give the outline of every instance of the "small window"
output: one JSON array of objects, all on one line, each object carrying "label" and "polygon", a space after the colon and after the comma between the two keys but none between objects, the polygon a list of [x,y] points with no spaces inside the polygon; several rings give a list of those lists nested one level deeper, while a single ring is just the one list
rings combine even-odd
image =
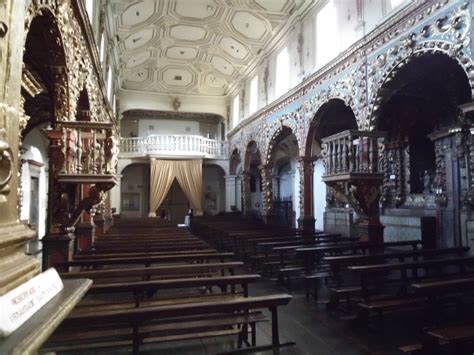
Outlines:
[{"label": "small window", "polygon": [[238,94],[233,100],[232,115],[233,126],[236,127],[239,122],[240,109],[239,111],[240,98]]},{"label": "small window", "polygon": [[289,83],[289,56],[287,47],[286,47],[278,54],[276,64],[276,77],[275,92],[275,96],[278,97],[285,93],[288,89]]},{"label": "small window", "polygon": [[102,63],[104,62],[105,52],[105,36],[103,32],[101,36],[100,49],[100,62]]},{"label": "small window", "polygon": [[337,55],[340,51],[338,38],[339,38],[337,23],[337,12],[333,0],[330,0],[318,13],[316,17],[316,63],[317,67],[322,67]]},{"label": "small window", "polygon": [[398,7],[407,0],[390,0],[390,4],[392,9],[394,9]]},{"label": "small window", "polygon": [[110,67],[108,68],[107,81],[107,97],[109,100],[110,101],[112,97],[113,86],[112,79],[112,68]]},{"label": "small window", "polygon": [[251,115],[257,111],[258,107],[258,76],[255,76],[252,80],[250,84],[250,94],[249,111],[249,115]]},{"label": "small window", "polygon": [[86,11],[88,15],[89,19],[92,25],[93,21],[93,17],[94,3],[93,5],[94,0],[85,0],[85,3]]}]

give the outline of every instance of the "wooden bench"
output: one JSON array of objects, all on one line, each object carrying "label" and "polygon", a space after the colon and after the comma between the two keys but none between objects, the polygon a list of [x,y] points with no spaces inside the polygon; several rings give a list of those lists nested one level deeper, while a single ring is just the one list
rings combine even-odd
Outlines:
[{"label": "wooden bench", "polygon": [[[467,265],[474,264],[474,257],[455,257],[453,258],[434,259],[412,262],[407,262],[373,265],[349,266],[348,269],[359,273],[360,276],[361,294],[364,300],[357,305],[364,311],[363,317],[367,318],[370,312],[375,312],[378,314],[380,329],[383,333],[383,316],[384,312],[397,308],[415,306],[422,304],[426,304],[428,300],[424,295],[422,297],[410,295],[407,291],[410,279],[419,280],[421,277],[419,271],[424,269],[425,273],[429,270],[435,270],[437,279],[442,276],[442,270],[451,267],[458,267],[457,275],[465,275]],[[385,276],[391,271],[395,271],[399,273],[399,278],[394,280],[399,281],[399,289],[396,296],[388,297],[384,299],[370,299],[369,280],[369,275],[377,273]],[[408,271],[411,271],[411,277],[408,276]],[[387,279],[378,281],[385,283]]]},{"label": "wooden bench", "polygon": [[243,262],[224,262],[221,263],[187,264],[178,264],[164,265],[152,267],[136,268],[128,268],[110,269],[87,271],[80,271],[64,273],[60,273],[60,277],[69,279],[76,278],[89,278],[94,280],[94,284],[108,282],[119,279],[123,281],[130,281],[130,279],[149,280],[158,276],[170,276],[195,274],[204,275],[218,271],[221,271],[221,276],[225,276],[225,271],[229,271],[231,275],[235,275],[235,269],[243,266]]},{"label": "wooden bench", "polygon": [[247,275],[237,275],[213,277],[199,277],[157,280],[143,281],[125,282],[98,284],[93,285],[89,290],[88,295],[104,293],[132,293],[135,300],[136,307],[140,307],[140,301],[147,298],[157,291],[167,289],[209,287],[217,286],[221,288],[222,292],[226,292],[229,285],[233,290],[236,285],[242,285],[244,296],[248,296],[248,283],[254,282],[260,279],[260,275],[245,274]]},{"label": "wooden bench", "polygon": [[97,268],[109,265],[122,265],[141,264],[147,266],[154,264],[167,263],[198,262],[196,261],[207,262],[211,260],[218,260],[223,261],[227,259],[233,258],[234,254],[232,253],[212,253],[185,253],[169,255],[130,257],[105,258],[93,259],[85,259],[87,260],[80,259],[64,262],[56,263],[55,267],[63,268],[67,271],[70,267],[93,268]]},{"label": "wooden bench", "polygon": [[[256,345],[256,322],[265,321],[257,311],[264,309],[269,309],[271,313],[272,329],[272,346],[276,348],[287,344],[280,344],[277,307],[288,304],[291,299],[290,295],[282,295],[276,295],[242,298],[231,300],[215,300],[211,302],[203,302],[120,310],[116,311],[107,310],[98,311],[93,314],[72,314],[64,323],[61,329],[44,349],[48,351],[55,351],[57,345],[62,350],[84,349],[86,345],[93,348],[131,345],[134,354],[139,354],[141,344],[154,342],[189,339],[191,337],[202,337],[204,333],[213,332],[212,336],[223,335],[228,335],[231,331],[236,332],[229,326],[237,326],[239,337],[238,342],[240,347],[247,337],[247,325],[251,327],[252,335],[251,347]],[[114,333],[111,328],[113,340],[107,339],[101,341],[100,335],[105,329],[119,325],[119,333]],[[85,327],[86,333],[79,334],[79,327]],[[216,328],[224,327],[227,332],[221,333]],[[124,334],[123,329],[128,327],[128,333]],[[72,344],[72,340],[77,340],[79,344]],[[86,335],[90,336],[91,343],[87,340]],[[122,341],[117,341],[117,334]],[[67,334],[68,326],[71,333]],[[122,340],[125,335],[127,340]],[[66,338],[63,342],[62,337]]]}]

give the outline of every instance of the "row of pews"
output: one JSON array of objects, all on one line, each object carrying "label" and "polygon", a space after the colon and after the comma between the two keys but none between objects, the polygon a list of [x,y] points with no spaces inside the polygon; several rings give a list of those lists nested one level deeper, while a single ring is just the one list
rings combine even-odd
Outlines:
[{"label": "row of pews", "polygon": [[[451,348],[456,354],[471,353],[474,347],[474,323],[471,318],[473,314],[474,274],[474,257],[469,255],[469,247],[459,247],[432,249],[424,249],[421,240],[411,240],[373,244],[369,242],[318,231],[311,235],[304,235],[299,231],[279,226],[267,226],[263,224],[226,217],[222,217],[218,220],[202,219],[194,221],[193,227],[196,232],[221,251],[232,252],[251,265],[255,271],[273,279],[291,289],[294,279],[301,279],[308,299],[312,297],[316,302],[325,303],[327,310],[341,313],[341,318],[354,320],[359,324],[364,324],[380,335],[384,335],[387,315],[422,312],[426,316],[420,329],[419,342],[398,348],[401,352],[434,354]],[[454,312],[455,317],[450,321],[446,315]],[[328,296],[324,301],[319,298],[322,293]]]},{"label": "row of pews", "polygon": [[[55,265],[63,279],[93,279],[93,284],[86,296],[61,325],[42,348],[42,352],[73,353],[84,351],[109,351],[115,348],[127,349],[136,354],[151,346],[157,346],[161,343],[179,342],[210,337],[225,337],[236,340],[229,347],[218,351],[237,353],[263,351],[295,345],[291,342],[280,343],[278,319],[278,307],[288,304],[292,297],[287,294],[274,294],[262,296],[250,296],[249,287],[260,279],[260,275],[246,272],[241,261],[235,261],[233,252],[220,252],[208,243],[190,233],[188,229],[165,225],[159,225],[156,219],[118,220],[105,236],[95,241],[92,254],[75,256],[73,260]],[[262,344],[257,339],[257,324],[271,323],[271,344]]]}]

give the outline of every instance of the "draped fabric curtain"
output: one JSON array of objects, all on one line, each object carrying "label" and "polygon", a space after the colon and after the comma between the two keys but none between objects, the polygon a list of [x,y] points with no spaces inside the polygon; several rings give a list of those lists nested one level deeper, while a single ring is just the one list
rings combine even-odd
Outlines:
[{"label": "draped fabric curtain", "polygon": [[149,217],[156,217],[156,210],[160,207],[169,191],[174,180],[176,178],[183,191],[190,202],[191,207],[194,209],[196,216],[202,214],[202,207],[201,203],[202,195],[202,160],[180,160],[176,161],[170,160],[160,160],[152,159],[151,163],[150,186],[150,208]]},{"label": "draped fabric curtain", "polygon": [[190,202],[191,208],[193,208],[195,212],[195,215],[200,215],[202,211],[201,200],[202,202],[202,160],[182,160],[180,161],[175,161],[175,175],[177,180],[186,196]]},{"label": "draped fabric curtain", "polygon": [[161,205],[170,189],[173,182],[175,178],[174,171],[174,167],[173,161],[163,160],[159,160],[151,159],[150,180],[150,208],[149,217],[156,217],[156,211]]}]

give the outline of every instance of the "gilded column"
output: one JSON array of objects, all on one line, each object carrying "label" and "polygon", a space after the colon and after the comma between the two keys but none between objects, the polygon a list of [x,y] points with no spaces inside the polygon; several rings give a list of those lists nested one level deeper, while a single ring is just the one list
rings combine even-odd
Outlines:
[{"label": "gilded column", "polygon": [[248,214],[251,209],[251,198],[250,177],[250,172],[248,171],[243,171],[242,174],[243,199],[243,205],[242,207],[244,215],[248,215]]},{"label": "gilded column", "polygon": [[24,0],[4,0],[0,6],[0,67],[0,296],[36,275],[40,271],[39,262],[32,257],[25,255],[25,247],[35,233],[18,221],[19,190],[19,145],[18,141],[21,115],[21,88],[23,47],[24,39],[24,10],[26,6]]},{"label": "gilded column", "polygon": [[267,223],[271,223],[273,216],[273,178],[272,174],[273,166],[270,164],[260,166],[260,173],[262,180],[262,199],[263,203],[264,217]]},{"label": "gilded column", "polygon": [[313,234],[315,230],[315,223],[313,207],[313,183],[314,161],[312,157],[302,157],[299,159],[300,185],[300,211],[299,228],[303,230],[309,234]]}]

